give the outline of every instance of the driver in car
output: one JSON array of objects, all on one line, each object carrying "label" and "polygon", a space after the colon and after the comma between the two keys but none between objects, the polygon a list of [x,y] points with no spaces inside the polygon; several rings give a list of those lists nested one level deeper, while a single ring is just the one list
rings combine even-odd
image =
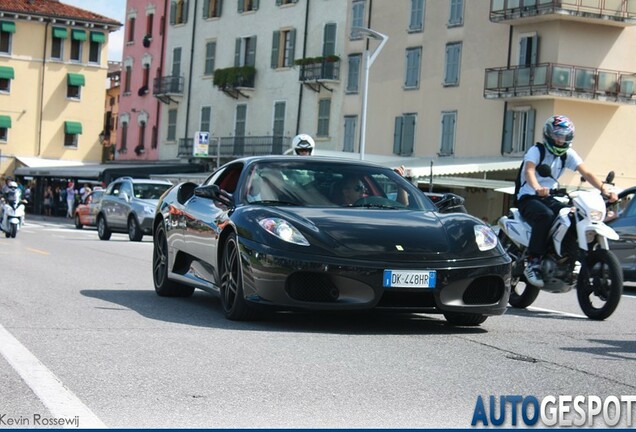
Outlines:
[{"label": "driver in car", "polygon": [[346,177],[334,185],[334,203],[344,206],[352,206],[354,203],[367,195],[367,190],[361,180],[356,177]]}]

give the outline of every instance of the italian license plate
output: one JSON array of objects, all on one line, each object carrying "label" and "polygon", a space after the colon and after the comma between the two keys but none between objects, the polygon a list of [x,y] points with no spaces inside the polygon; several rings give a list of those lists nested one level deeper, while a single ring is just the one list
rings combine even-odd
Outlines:
[{"label": "italian license plate", "polygon": [[434,288],[436,281],[436,271],[423,271],[401,270],[384,270],[383,281],[383,286],[386,287],[427,288]]}]

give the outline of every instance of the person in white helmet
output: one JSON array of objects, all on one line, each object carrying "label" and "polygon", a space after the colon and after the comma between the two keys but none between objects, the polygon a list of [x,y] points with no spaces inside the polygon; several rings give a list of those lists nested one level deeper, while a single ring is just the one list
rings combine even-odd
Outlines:
[{"label": "person in white helmet", "polygon": [[311,156],[315,147],[315,143],[313,139],[310,135],[306,134],[299,134],[293,138],[292,143],[292,148],[295,154],[301,156]]}]

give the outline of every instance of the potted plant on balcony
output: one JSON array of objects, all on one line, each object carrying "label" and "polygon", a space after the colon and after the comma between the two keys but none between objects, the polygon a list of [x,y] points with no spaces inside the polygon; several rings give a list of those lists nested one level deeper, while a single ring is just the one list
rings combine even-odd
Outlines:
[{"label": "potted plant on balcony", "polygon": [[218,87],[222,90],[227,88],[244,87],[252,87],[256,70],[254,66],[241,66],[237,67],[233,67],[215,70],[214,73],[213,85]]},{"label": "potted plant on balcony", "polygon": [[143,39],[142,43],[144,47],[148,48],[149,47],[152,40],[152,36],[150,34],[146,34]]},{"label": "potted plant on balcony", "polygon": [[333,63],[339,61],[340,59],[340,57],[336,55],[329,55],[324,57],[324,61],[329,63]]}]

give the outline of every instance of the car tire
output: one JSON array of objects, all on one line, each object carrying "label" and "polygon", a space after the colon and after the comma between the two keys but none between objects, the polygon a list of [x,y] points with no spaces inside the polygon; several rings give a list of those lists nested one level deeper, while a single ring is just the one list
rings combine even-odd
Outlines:
[{"label": "car tire", "polygon": [[75,228],[77,229],[81,229],[83,228],[83,224],[81,223],[79,214],[75,214],[74,223],[75,221]]},{"label": "car tire", "polygon": [[141,241],[143,237],[143,233],[134,215],[130,215],[128,221],[127,227],[128,229],[128,233],[130,241],[134,241],[137,242]]},{"label": "car tire", "polygon": [[244,298],[243,287],[243,273],[240,255],[240,250],[236,234],[231,232],[224,244],[220,268],[220,289],[221,301],[226,319],[238,321],[249,320],[256,318],[256,312],[249,306]]},{"label": "car tire", "polygon": [[156,294],[163,297],[187,297],[192,295],[194,291],[194,287],[187,286],[173,281],[168,278],[168,247],[165,229],[161,223],[156,226],[153,238],[153,280]]},{"label": "car tire", "polygon": [[477,326],[481,324],[487,320],[487,316],[479,314],[469,313],[445,312],[444,311],[444,315],[448,323],[454,326]]},{"label": "car tire", "polygon": [[98,236],[100,240],[104,240],[106,241],[110,239],[112,233],[108,227],[105,217],[103,215],[99,215],[98,217],[97,224],[97,228]]}]

